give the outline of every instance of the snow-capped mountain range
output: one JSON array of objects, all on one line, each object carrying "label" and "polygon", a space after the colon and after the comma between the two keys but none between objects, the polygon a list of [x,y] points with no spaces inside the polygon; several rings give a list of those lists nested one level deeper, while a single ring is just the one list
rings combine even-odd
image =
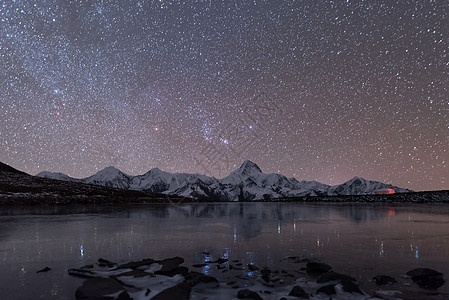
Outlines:
[{"label": "snow-capped mountain range", "polygon": [[150,192],[181,196],[205,200],[218,201],[246,201],[287,197],[310,196],[353,195],[373,194],[380,190],[392,189],[396,192],[413,192],[409,190],[375,181],[366,180],[357,176],[340,185],[332,186],[313,181],[299,181],[294,178],[288,178],[280,174],[266,174],[252,161],[247,160],[236,170],[226,177],[221,179],[198,174],[178,173],[171,173],[155,168],[142,175],[133,176],[128,175],[113,167],[108,167],[89,177],[81,179],[73,178],[63,173],[43,172],[36,175],[45,178],[86,183],[124,189],[138,190]]}]

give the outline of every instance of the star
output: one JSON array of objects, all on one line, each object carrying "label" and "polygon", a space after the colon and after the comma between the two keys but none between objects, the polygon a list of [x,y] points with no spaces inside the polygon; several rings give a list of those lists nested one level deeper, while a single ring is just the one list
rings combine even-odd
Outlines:
[{"label": "star", "polygon": [[[2,63],[0,70],[0,151],[3,162],[32,174],[45,170],[63,172],[75,177],[86,177],[107,166],[114,165],[129,174],[142,174],[155,167],[178,172],[199,173],[203,164],[215,177],[225,176],[248,158],[267,172],[276,172],[302,180],[316,180],[329,184],[339,184],[353,177],[358,176],[416,190],[448,189],[448,104],[449,99],[447,5],[444,1],[405,0],[399,3],[368,1],[285,1],[281,3],[255,1],[234,3],[223,1],[174,2],[166,1],[123,1],[112,3],[96,0],[84,2],[56,0],[34,1],[2,1],[0,8],[0,56]],[[218,152],[213,161],[203,155],[213,146]]]}]

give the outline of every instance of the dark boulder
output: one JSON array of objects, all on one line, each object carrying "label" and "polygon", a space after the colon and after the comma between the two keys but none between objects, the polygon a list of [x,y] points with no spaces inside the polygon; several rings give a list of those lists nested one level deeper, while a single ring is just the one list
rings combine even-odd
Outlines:
[{"label": "dark boulder", "polygon": [[117,266],[117,263],[112,262],[108,260],[101,258],[99,258],[98,261],[98,266],[111,268]]},{"label": "dark boulder", "polygon": [[230,264],[229,266],[229,270],[234,270],[232,269],[237,270],[244,270],[244,268],[242,267],[237,267]]},{"label": "dark boulder", "polygon": [[345,278],[340,281],[344,291],[350,293],[357,293],[363,295],[365,294],[360,290],[360,289],[356,283],[352,280],[347,278]]},{"label": "dark boulder", "polygon": [[357,280],[354,278],[348,275],[337,273],[332,271],[323,274],[317,279],[317,283],[337,282],[341,284],[343,288],[344,291],[351,293],[358,293],[364,295],[364,294],[360,289],[357,284]]},{"label": "dark boulder", "polygon": [[171,270],[176,268],[185,261],[184,260],[184,259],[180,257],[175,257],[171,258],[165,259],[164,260],[157,262],[162,265],[162,269],[160,270]]},{"label": "dark boulder", "polygon": [[81,270],[86,269],[90,269],[94,268],[94,265],[93,264],[90,264],[83,266],[79,269],[83,269]]},{"label": "dark boulder", "polygon": [[444,274],[435,270],[427,268],[416,268],[406,273],[413,281],[415,283],[422,288],[430,290],[435,290],[439,288],[447,282],[444,278]]},{"label": "dark boulder", "polygon": [[218,287],[219,283],[219,281],[214,277],[206,275],[204,275],[200,277],[197,283],[198,284],[205,284],[214,287]]},{"label": "dark boulder", "polygon": [[37,271],[36,273],[39,273],[51,271],[52,269],[48,267],[46,267],[42,269]]},{"label": "dark boulder", "polygon": [[87,280],[76,290],[75,297],[78,300],[90,300],[107,299],[112,294],[118,294],[118,300],[131,300],[131,298],[127,292],[121,284],[117,280],[110,278],[93,278]]},{"label": "dark boulder", "polygon": [[174,286],[166,289],[162,291],[150,299],[153,300],[190,300],[191,285],[185,282],[184,282]]},{"label": "dark boulder", "polygon": [[188,273],[188,269],[185,267],[180,267],[179,265],[183,263],[184,259],[180,257],[175,257],[166,259],[157,262],[163,267],[161,269],[155,272],[155,274],[169,276],[171,277],[177,274],[179,274],[184,275]]},{"label": "dark boulder", "polygon": [[68,274],[72,276],[83,277],[89,278],[100,277],[96,271],[81,269],[69,269],[68,272]]},{"label": "dark boulder", "polygon": [[180,266],[175,268],[167,270],[160,270],[155,272],[154,274],[159,275],[163,275],[167,276],[172,277],[178,274],[184,276],[189,273],[189,269],[188,268],[183,266]]},{"label": "dark boulder", "polygon": [[313,275],[319,275],[328,272],[332,270],[332,267],[324,263],[316,262],[310,262],[306,264],[306,270],[308,274]]},{"label": "dark boulder", "polygon": [[318,295],[319,293],[323,293],[326,294],[330,296],[330,295],[334,295],[336,294],[335,285],[329,285],[321,287],[317,290]]},{"label": "dark boulder", "polygon": [[250,289],[242,289],[244,290],[239,290],[237,294],[237,298],[240,299],[246,299],[259,300],[263,300],[259,294],[257,292],[249,290]]},{"label": "dark boulder", "polygon": [[268,283],[270,280],[271,274],[271,270],[267,268],[263,268],[260,272],[262,276],[262,279],[266,282]]},{"label": "dark boulder", "polygon": [[185,284],[186,282],[192,286],[196,286],[196,288],[205,288],[203,289],[210,288],[215,288],[219,286],[219,281],[214,277],[200,273],[196,272],[190,272],[184,276],[185,280]]},{"label": "dark boulder", "polygon": [[309,295],[303,288],[297,285],[295,286],[294,286],[288,295],[289,296],[305,299],[309,299],[310,296]]}]

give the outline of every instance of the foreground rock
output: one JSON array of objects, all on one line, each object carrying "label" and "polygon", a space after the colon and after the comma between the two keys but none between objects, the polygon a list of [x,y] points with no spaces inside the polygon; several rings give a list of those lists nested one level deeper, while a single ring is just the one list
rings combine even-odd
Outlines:
[{"label": "foreground rock", "polygon": [[[76,300],[118,299],[123,300],[134,299],[157,300],[220,299],[224,300],[235,299],[273,300],[286,299],[324,299],[343,300],[388,299],[448,299],[447,295],[434,291],[445,283],[442,273],[429,269],[414,269],[407,273],[414,282],[423,289],[416,295],[411,295],[409,291],[395,291],[381,290],[374,293],[379,298],[372,298],[362,291],[357,280],[352,276],[335,272],[331,266],[321,262],[315,262],[305,259],[300,262],[296,259],[287,258],[294,270],[278,270],[258,266],[253,263],[242,265],[240,260],[230,260],[223,258],[209,260],[204,263],[192,265],[206,273],[211,271],[214,276],[191,270],[183,265],[184,259],[180,257],[174,257],[166,259],[156,260],[151,258],[120,264],[103,259],[99,260],[94,268],[69,269],[69,275],[84,277],[88,279],[76,290]],[[392,277],[379,275],[373,278],[378,284],[392,284],[396,282]],[[404,278],[403,286],[407,283]],[[235,269],[236,264],[241,267]]]},{"label": "foreground rock", "polygon": [[42,269],[37,271],[36,273],[40,273],[47,272],[51,271],[52,269],[48,267],[46,267]]},{"label": "foreground rock", "polygon": [[423,289],[434,290],[438,289],[447,282],[445,281],[443,273],[436,271],[432,269],[424,268],[417,268],[407,272],[407,275],[410,276],[414,283],[415,283]]},{"label": "foreground rock", "polygon": [[132,299],[129,295],[125,288],[116,280],[111,278],[92,278],[85,281],[81,287],[76,290],[75,296],[77,300],[98,299],[104,299],[108,295],[113,295],[114,299],[123,300],[128,300]]},{"label": "foreground rock", "polygon": [[301,287],[297,285],[293,287],[293,288],[288,295],[291,296],[298,298],[305,299],[309,299],[310,297],[308,293]]},{"label": "foreground rock", "polygon": [[237,298],[240,299],[246,299],[259,300],[263,300],[261,296],[256,292],[248,289],[242,289],[244,290],[239,290],[237,294]]},{"label": "foreground rock", "polygon": [[307,273],[313,275],[319,275],[328,272],[332,270],[332,267],[324,263],[316,262],[308,262],[306,266]]},{"label": "foreground rock", "polygon": [[183,282],[179,284],[170,288],[168,288],[164,290],[155,296],[150,299],[153,300],[165,300],[169,299],[186,300],[190,299],[190,295],[191,289],[192,288],[189,283],[185,282]]}]

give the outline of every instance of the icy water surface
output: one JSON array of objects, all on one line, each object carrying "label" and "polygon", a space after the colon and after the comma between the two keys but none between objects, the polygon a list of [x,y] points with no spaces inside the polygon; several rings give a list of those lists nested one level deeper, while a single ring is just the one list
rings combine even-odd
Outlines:
[{"label": "icy water surface", "polygon": [[[125,207],[17,208],[0,208],[0,294],[2,299],[74,299],[75,290],[84,280],[68,275],[67,270],[96,262],[99,257],[118,262],[151,258],[159,259],[174,256],[182,256],[187,267],[218,258],[240,259],[244,264],[254,263],[262,267],[293,269],[298,267],[284,258],[290,256],[318,259],[334,267],[337,272],[349,274],[361,281],[360,287],[366,292],[372,293],[377,289],[370,278],[378,274],[391,275],[398,279],[408,271],[418,267],[434,268],[449,277],[449,206],[437,205],[390,206],[384,205],[348,204],[340,205],[322,204],[318,205],[281,203],[221,203],[217,204],[167,205],[152,205]],[[218,271],[207,266],[196,270],[216,276]],[[412,285],[406,287],[403,283],[393,288],[418,289]],[[438,290],[446,294],[449,290],[447,283]],[[35,273],[48,266],[53,270],[47,272]]]}]

